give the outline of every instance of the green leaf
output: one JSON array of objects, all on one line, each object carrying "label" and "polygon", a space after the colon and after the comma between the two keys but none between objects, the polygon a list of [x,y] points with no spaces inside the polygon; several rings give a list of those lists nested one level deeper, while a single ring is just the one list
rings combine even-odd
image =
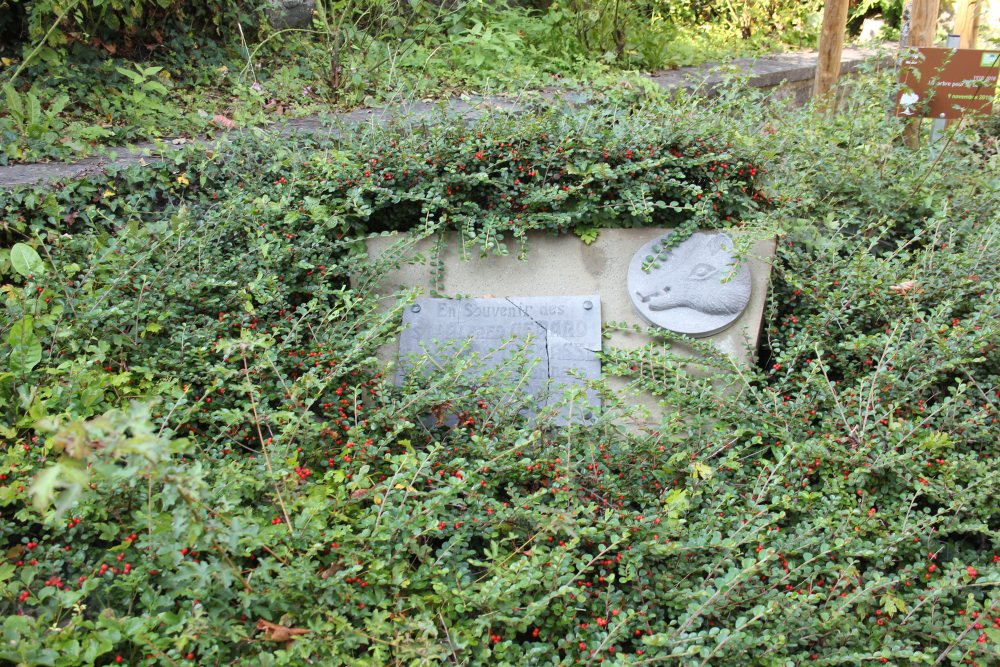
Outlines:
[{"label": "green leaf", "polygon": [[887,593],[881,597],[880,602],[885,613],[890,617],[901,611],[903,612],[907,611],[907,607],[903,599],[890,593]]},{"label": "green leaf", "polygon": [[119,67],[115,67],[116,71],[125,76],[129,78],[133,82],[138,84],[143,82],[144,78],[142,73],[134,71],[125,68]]},{"label": "green leaf", "polygon": [[9,83],[5,83],[3,88],[8,104],[8,109],[15,119],[19,119],[23,118],[24,112],[22,101],[20,96],[17,92],[13,85]]},{"label": "green leaf", "polygon": [[143,84],[143,90],[148,91],[155,92],[161,94],[167,94],[168,90],[165,86],[160,83],[156,81],[148,81]]},{"label": "green leaf", "polygon": [[60,467],[56,464],[46,468],[36,475],[34,482],[31,487],[30,492],[33,498],[33,504],[36,509],[40,511],[45,511],[55,498],[57,485],[59,481]]},{"label": "green leaf", "polygon": [[54,118],[62,112],[69,103],[70,99],[67,95],[63,94],[58,96],[50,102],[46,111],[47,115],[51,118]]},{"label": "green leaf", "polygon": [[64,459],[57,463],[46,468],[37,474],[30,490],[33,506],[40,512],[47,512],[53,502],[55,511],[54,518],[59,519],[72,505],[79,497],[89,481],[88,469],[83,463]]},{"label": "green leaf", "polygon": [[701,462],[694,462],[692,465],[692,477],[704,479],[704,480],[711,479],[714,473],[713,469],[709,466]]},{"label": "green leaf", "polygon": [[42,354],[42,346],[33,329],[33,319],[26,316],[13,325],[8,335],[8,343],[11,347],[9,368],[16,374],[26,374],[40,362]]},{"label": "green leaf", "polygon": [[920,445],[922,448],[936,452],[939,452],[953,447],[953,443],[951,442],[948,434],[938,431],[931,431],[923,436]]},{"label": "green leaf", "polygon": [[595,242],[599,236],[600,230],[598,227],[592,226],[579,226],[574,229],[575,234],[586,244],[589,245]]},{"label": "green leaf", "polygon": [[23,243],[16,243],[10,251],[10,261],[15,271],[19,274],[25,277],[44,274],[45,268],[39,255],[33,248]]}]

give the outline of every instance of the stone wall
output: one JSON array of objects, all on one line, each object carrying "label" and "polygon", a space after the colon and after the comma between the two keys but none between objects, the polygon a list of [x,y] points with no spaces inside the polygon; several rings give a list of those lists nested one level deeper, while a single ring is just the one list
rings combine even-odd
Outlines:
[{"label": "stone wall", "polygon": [[[735,60],[722,66],[714,64],[674,70],[653,75],[652,80],[665,89],[679,88],[713,94],[728,81],[745,77],[747,85],[762,89],[775,99],[791,99],[798,104],[805,104],[811,98],[818,57],[815,51],[778,54],[759,58],[745,58]],[[844,48],[841,63],[841,76],[847,78],[857,75],[866,65],[877,70],[893,66],[897,47],[891,43],[878,48]]]}]

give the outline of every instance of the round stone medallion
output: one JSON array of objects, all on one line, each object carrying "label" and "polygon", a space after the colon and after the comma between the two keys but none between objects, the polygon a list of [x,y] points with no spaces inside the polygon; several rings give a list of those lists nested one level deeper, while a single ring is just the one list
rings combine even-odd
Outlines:
[{"label": "round stone medallion", "polygon": [[657,238],[643,245],[630,261],[627,277],[627,287],[632,304],[647,322],[674,332],[696,337],[710,336],[727,328],[742,314],[749,302],[751,293],[751,274],[745,262],[734,271],[733,240],[724,233],[697,232],[670,250],[664,251],[664,242],[670,235]]}]

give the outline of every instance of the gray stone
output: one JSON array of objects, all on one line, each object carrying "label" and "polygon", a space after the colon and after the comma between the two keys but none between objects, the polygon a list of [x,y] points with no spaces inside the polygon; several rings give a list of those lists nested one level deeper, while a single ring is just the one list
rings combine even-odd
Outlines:
[{"label": "gray stone", "polygon": [[[452,356],[472,361],[465,378],[471,388],[488,384],[518,386],[520,391],[510,399],[545,407],[559,402],[567,388],[578,387],[586,390],[586,407],[573,409],[585,422],[593,419],[600,404],[598,395],[585,387],[586,380],[600,378],[600,362],[597,356],[601,349],[601,305],[599,295],[582,296],[482,298],[454,299],[430,298],[419,299],[404,311],[402,332],[399,345],[400,363],[396,378],[398,384],[411,371],[419,356],[427,355],[434,363],[421,366],[426,374]],[[523,353],[525,368],[519,368],[510,362],[517,353]],[[566,408],[556,417],[559,423],[570,421]]]},{"label": "gray stone", "polygon": [[268,19],[272,25],[278,28],[284,28],[299,27],[311,24],[313,13],[315,9],[315,0],[269,0],[270,6],[267,10]]},{"label": "gray stone", "polygon": [[731,326],[741,315],[750,301],[752,286],[750,269],[744,261],[736,268],[732,240],[723,233],[696,232],[673,248],[668,247],[670,234],[649,241],[637,251],[630,262],[627,278],[629,297],[634,308],[647,322],[674,332],[697,337],[711,336]]}]

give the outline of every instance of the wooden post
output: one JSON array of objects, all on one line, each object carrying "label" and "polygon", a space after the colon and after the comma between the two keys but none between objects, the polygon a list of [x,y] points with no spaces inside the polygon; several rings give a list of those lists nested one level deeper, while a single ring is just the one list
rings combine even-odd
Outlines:
[{"label": "wooden post", "polygon": [[956,18],[955,22],[954,33],[959,35],[961,39],[959,48],[968,49],[975,49],[978,28],[980,7],[982,3],[981,0],[957,0],[956,7]]},{"label": "wooden post", "polygon": [[908,46],[915,47],[929,47],[933,45],[940,7],[940,0],[912,0],[911,17]]},{"label": "wooden post", "polygon": [[[933,45],[940,6],[940,0],[913,0],[911,9],[910,26],[906,47],[929,47]],[[904,127],[903,138],[904,144],[913,150],[919,146],[920,119],[913,119]]]},{"label": "wooden post", "polygon": [[830,93],[836,84],[840,74],[842,50],[844,41],[849,5],[849,0],[825,0],[821,33],[819,43],[819,56],[814,84],[813,96],[821,107],[831,107]]}]

